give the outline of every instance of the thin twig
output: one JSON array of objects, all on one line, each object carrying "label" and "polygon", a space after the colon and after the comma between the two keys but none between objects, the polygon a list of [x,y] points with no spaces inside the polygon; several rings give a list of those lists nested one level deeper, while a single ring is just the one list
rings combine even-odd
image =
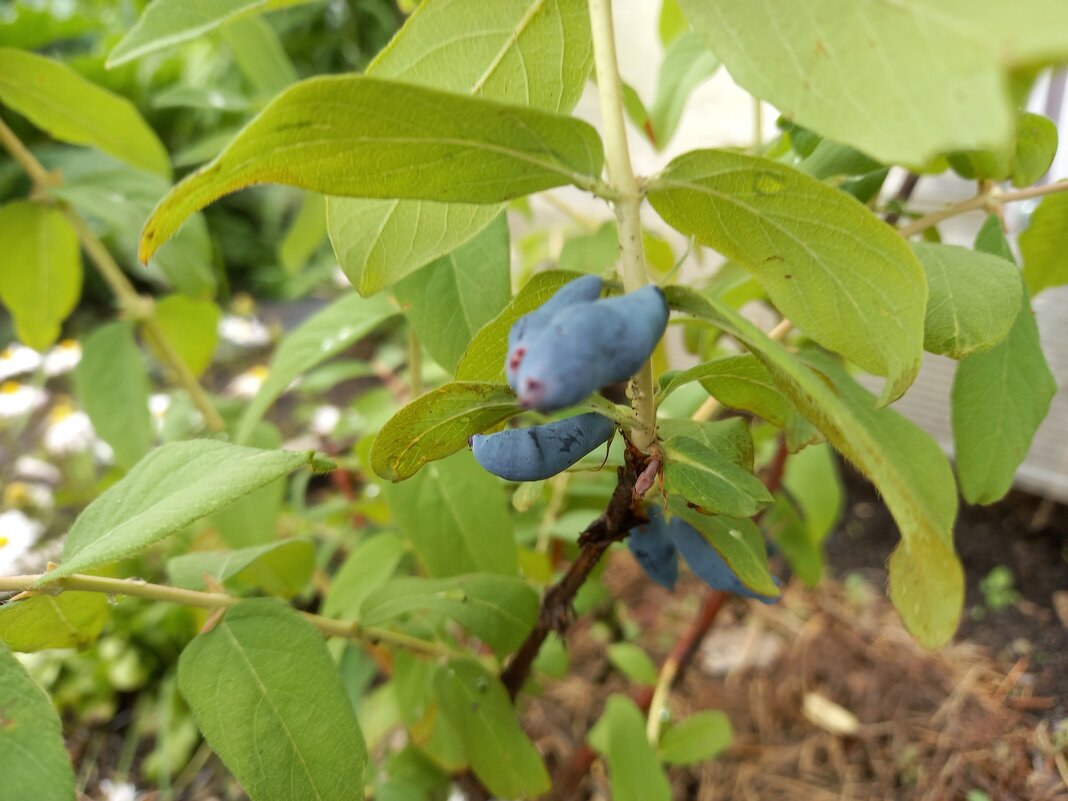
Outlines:
[{"label": "thin twig", "polygon": [[[209,429],[219,432],[225,428],[224,422],[205,391],[160,327],[154,315],[154,306],[151,300],[140,295],[110,253],[80,214],[67,204],[60,204],[61,209],[75,231],[87,255],[118,301],[121,308],[128,317],[140,322],[147,338],[151,340],[158,354],[173,374],[177,384],[184,388],[203,417]],[[48,172],[11,129],[0,119],[0,142],[30,177],[37,192],[45,192],[62,181],[56,174]]]},{"label": "thin twig", "polygon": [[[36,587],[44,574],[31,574],[0,578],[0,592],[18,592],[31,596],[37,594],[56,594],[65,591],[89,592],[136,597],[141,599],[207,609],[224,609],[234,607],[245,599],[224,593],[199,591],[150,583],[139,579],[121,579],[79,574],[75,574],[57,579],[42,589]],[[301,611],[302,616],[323,634],[375,644],[383,642],[429,655],[455,657],[463,655],[443,644],[435,643],[380,627],[364,626],[357,622],[332,618]]]},{"label": "thin twig", "polygon": [[894,208],[884,216],[884,221],[891,226],[896,226],[900,218],[903,207],[909,201],[917,186],[920,176],[914,172],[909,172],[894,197],[891,202]]},{"label": "thin twig", "polygon": [[973,211],[984,209],[993,211],[1008,203],[1021,201],[1061,192],[1068,191],[1068,181],[1034,186],[1019,190],[1003,192],[993,188],[940,210],[931,213],[901,227],[898,231],[905,238],[921,232],[948,219]]}]

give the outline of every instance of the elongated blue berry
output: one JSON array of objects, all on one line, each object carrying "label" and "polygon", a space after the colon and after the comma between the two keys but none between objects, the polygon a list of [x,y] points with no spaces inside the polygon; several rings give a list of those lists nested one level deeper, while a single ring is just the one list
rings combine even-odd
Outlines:
[{"label": "elongated blue berry", "polygon": [[557,313],[566,307],[596,301],[600,295],[603,285],[602,279],[595,275],[586,275],[575,279],[562,286],[554,295],[539,308],[517,319],[509,331],[508,346],[505,369],[508,384],[515,391],[517,387],[516,382],[517,372],[526,352],[526,343],[545,329]]},{"label": "elongated blue berry", "polygon": [[627,538],[627,544],[632,554],[652,580],[672,591],[678,578],[677,549],[669,533],[667,524],[660,509],[651,505],[647,510],[650,520],[647,524],[635,527]]},{"label": "elongated blue berry", "polygon": [[520,429],[511,429],[488,435],[474,435],[471,439],[473,454],[480,465],[489,472],[511,481],[532,481],[546,479],[559,473],[576,463],[584,456],[611,438],[615,427],[611,420],[596,413],[586,413],[547,424]]},{"label": "elongated blue berry", "polygon": [[515,389],[522,406],[543,411],[553,411],[579,403],[600,387],[626,379],[636,373],[653,352],[666,327],[669,311],[661,289],[650,285],[625,295],[567,307],[558,312],[543,331],[530,339],[518,371]]},{"label": "elongated blue berry", "polygon": [[766,604],[773,604],[779,599],[758,593],[747,587],[705,537],[681,518],[673,517],[668,524],[668,532],[676,548],[696,575],[712,588],[737,595],[759,600]]}]

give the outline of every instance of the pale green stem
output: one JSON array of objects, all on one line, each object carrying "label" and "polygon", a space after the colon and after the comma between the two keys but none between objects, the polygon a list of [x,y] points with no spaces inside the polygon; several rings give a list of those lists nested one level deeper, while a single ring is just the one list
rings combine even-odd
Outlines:
[{"label": "pale green stem", "polygon": [[[648,283],[644,254],[640,213],[642,198],[641,188],[632,168],[627,140],[622,91],[617,61],[611,0],[590,0],[589,4],[596,76],[601,108],[606,161],[611,188],[615,193],[614,206],[618,221],[621,254],[620,273],[626,292],[633,292]],[[636,424],[629,434],[632,444],[642,452],[648,452],[656,440],[656,420],[653,399],[652,362],[647,362],[631,380],[631,399]]]},{"label": "pale green stem", "polygon": [[409,324],[409,376],[412,400],[419,397],[423,393],[422,366],[422,347],[419,339],[414,329]]},{"label": "pale green stem", "polygon": [[1061,192],[1068,191],[1068,180],[1018,190],[1002,192],[994,188],[980,193],[970,198],[924,216],[899,228],[899,233],[905,238],[921,232],[948,219],[973,211],[984,209],[993,210],[1007,203],[1016,202]]},{"label": "pale green stem", "polygon": [[[29,594],[53,594],[65,591],[93,592],[116,596],[120,595],[205,609],[233,608],[244,599],[223,593],[198,591],[150,583],[139,579],[123,579],[77,574],[57,579],[42,590],[35,587],[43,576],[32,574],[0,578],[0,592],[20,592]],[[379,627],[363,626],[356,621],[346,621],[301,611],[303,617],[325,635],[361,641],[373,644],[388,643],[411,650],[435,656],[457,657],[463,655],[443,644],[431,642],[399,632]]]},{"label": "pale green stem", "polygon": [[[118,300],[120,307],[128,317],[141,322],[146,335],[153,343],[159,355],[173,373],[177,383],[186,390],[211,430],[220,431],[224,429],[224,422],[205,391],[164,333],[154,316],[154,308],[151,300],[140,295],[117,263],[83,218],[71,207],[64,203],[62,210],[75,231],[90,260]],[[48,172],[11,129],[0,119],[0,142],[31,178],[37,190],[43,192],[61,182],[56,175]]]}]

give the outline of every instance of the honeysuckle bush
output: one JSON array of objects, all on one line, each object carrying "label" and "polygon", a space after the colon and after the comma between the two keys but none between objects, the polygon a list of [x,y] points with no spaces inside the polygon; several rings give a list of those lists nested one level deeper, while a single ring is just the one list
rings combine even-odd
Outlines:
[{"label": "honeysuckle bush", "polygon": [[[1057,128],[1020,107],[1042,66],[1068,58],[1068,7],[1060,1],[880,3],[664,0],[659,29],[664,48],[656,96],[647,103],[619,79],[610,0],[425,0],[362,73],[316,57],[299,25],[279,34],[273,11],[297,5],[312,31],[329,9],[316,3],[155,0],[110,48],[104,65],[83,72],[31,26],[0,48],[0,141],[7,152],[0,295],[22,344],[44,352],[59,338],[87,286],[108,290],[117,314],[86,337],[73,391],[114,458],[94,497],[64,534],[59,558],[40,574],[0,577],[0,589],[14,595],[0,609],[0,798],[73,799],[75,784],[55,707],[70,687],[50,676],[51,700],[15,653],[91,646],[126,607],[169,610],[165,627],[150,615],[123,613],[124,630],[154,627],[154,647],[182,654],[155,666],[163,702],[196,727],[252,799],[442,798],[457,779],[503,798],[537,797],[551,790],[550,772],[517,718],[516,699],[567,672],[558,632],[599,598],[596,563],[634,528],[665,525],[700,575],[720,588],[774,602],[782,580],[768,565],[768,539],[800,580],[814,585],[823,572],[820,548],[839,511],[835,452],[875,483],[902,534],[889,560],[889,595],[909,631],[929,648],[949,641],[961,616],[965,578],[952,541],[958,499],[987,504],[1005,495],[1054,394],[1029,298],[1068,279],[1060,238],[1068,219],[1063,184],[1039,183],[1057,151]],[[600,275],[612,297],[658,283],[686,362],[662,342],[624,388],[590,395],[563,413],[527,412],[505,377],[512,327],[583,272]],[[224,402],[198,380],[213,360],[220,284],[211,251],[233,252],[233,230],[203,220],[217,199],[259,183],[300,199],[276,258],[296,296],[320,286],[335,259],[352,286],[281,339],[247,403]],[[607,760],[615,798],[668,799],[667,767],[710,759],[730,741],[729,724],[712,710],[660,725],[671,677],[632,643],[612,644],[610,661],[635,684],[659,684],[649,726],[631,699],[613,695],[588,741]],[[667,146],[691,90],[722,65],[742,87],[781,111],[780,136],[749,148],[692,150],[639,177],[630,164],[627,135]],[[614,442],[544,481],[509,484],[480,469],[468,449],[470,438],[583,413],[614,421]],[[170,70],[144,88],[150,105],[222,109],[243,124],[191,135],[179,124],[170,149],[108,76],[161,62],[226,41],[246,83],[212,70]],[[267,414],[296,381],[312,401],[343,380],[371,375],[385,383],[354,401],[350,423],[310,449],[287,449]],[[511,244],[507,216],[527,213],[526,197],[570,185],[604,202],[604,223],[577,216],[557,263],[544,265],[544,229]],[[914,383],[926,351],[959,360],[951,401],[955,460],[891,405]],[[895,166],[920,179],[952,170],[976,185],[975,197],[923,217],[883,186]],[[654,216],[727,261],[712,277],[682,281],[684,253],[648,228]],[[147,400],[155,384],[170,384],[185,401],[186,425],[153,427]],[[998,215],[1007,202],[1041,198],[1015,260]],[[940,222],[974,210],[989,213],[972,248],[940,244]],[[602,108],[600,129],[569,115],[592,78]],[[188,730],[153,775],[177,773],[194,741]],[[373,334],[380,350],[369,362],[338,356]],[[754,302],[778,315],[767,330],[739,310]],[[286,55],[291,38],[312,52],[298,71]],[[859,371],[882,380],[876,395],[856,379]],[[123,641],[110,633],[112,663]]]}]

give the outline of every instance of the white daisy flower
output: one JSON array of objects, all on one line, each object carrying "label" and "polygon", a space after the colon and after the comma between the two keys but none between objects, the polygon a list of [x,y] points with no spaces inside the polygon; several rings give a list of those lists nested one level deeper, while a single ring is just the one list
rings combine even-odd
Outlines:
[{"label": "white daisy flower", "polygon": [[235,377],[226,388],[225,393],[231,397],[244,398],[252,398],[257,394],[268,374],[268,367],[264,365],[256,365]]},{"label": "white daisy flower", "polygon": [[265,325],[255,318],[248,318],[230,314],[226,314],[220,320],[218,326],[219,336],[225,341],[233,345],[244,348],[250,348],[261,347],[270,343],[271,339],[269,331]]},{"label": "white daisy flower", "polygon": [[69,372],[75,368],[82,358],[82,348],[79,342],[70,339],[66,339],[61,341],[45,355],[43,368],[46,375],[52,377]]},{"label": "white daisy flower", "polygon": [[87,414],[74,409],[70,404],[61,402],[56,404],[49,414],[49,419],[43,438],[43,445],[48,452],[56,456],[63,456],[92,449],[97,440],[94,430]]},{"label": "white daisy flower", "polygon": [[40,388],[11,381],[4,381],[0,386],[0,419],[8,419],[20,417],[30,413],[44,404],[47,399],[47,393]]},{"label": "white daisy flower", "polygon": [[313,412],[310,420],[309,427],[310,431],[321,436],[327,436],[332,433],[340,421],[341,413],[339,408],[333,405],[326,404],[317,407]]},{"label": "white daisy flower", "polygon": [[9,483],[3,488],[2,501],[3,505],[10,508],[49,510],[54,506],[54,498],[52,490],[47,484],[36,483],[16,480]]},{"label": "white daisy flower", "polygon": [[135,785],[125,782],[113,782],[108,779],[102,779],[99,784],[99,788],[102,795],[102,801],[136,801],[140,796]]},{"label": "white daisy flower", "polygon": [[34,350],[17,342],[0,351],[0,381],[4,381],[15,376],[33,372],[41,365],[42,359],[41,354]]},{"label": "white daisy flower", "polygon": [[44,482],[48,484],[58,484],[62,478],[62,473],[57,467],[43,460],[24,455],[19,457],[15,463],[15,476],[26,480]]},{"label": "white daisy flower", "polygon": [[29,517],[19,510],[10,510],[0,513],[0,575],[12,575],[18,573],[34,545],[46,528],[42,523]]}]

